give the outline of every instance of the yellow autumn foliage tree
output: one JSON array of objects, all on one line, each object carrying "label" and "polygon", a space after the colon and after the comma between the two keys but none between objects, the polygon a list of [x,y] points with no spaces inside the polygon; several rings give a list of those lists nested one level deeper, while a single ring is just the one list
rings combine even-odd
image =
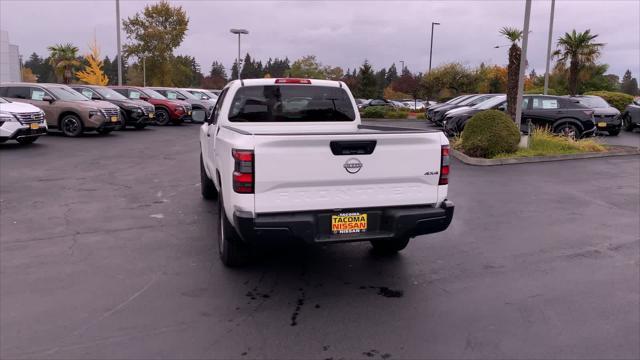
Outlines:
[{"label": "yellow autumn foliage tree", "polygon": [[108,77],[104,73],[102,69],[104,63],[100,59],[100,53],[95,38],[92,45],[91,43],[90,47],[91,53],[85,56],[88,65],[81,71],[76,72],[76,77],[82,82],[87,84],[96,85],[100,85],[104,86],[108,84]]}]

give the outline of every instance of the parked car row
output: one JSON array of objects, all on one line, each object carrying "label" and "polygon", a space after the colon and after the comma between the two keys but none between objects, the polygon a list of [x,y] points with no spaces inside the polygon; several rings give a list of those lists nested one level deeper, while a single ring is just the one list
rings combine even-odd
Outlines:
[{"label": "parked car row", "polygon": [[[618,135],[623,126],[622,121],[623,117],[618,110],[610,105],[602,98],[595,96],[575,96],[523,95],[521,130],[527,132],[530,124],[536,127],[549,127],[553,132],[576,138],[589,136],[599,132],[606,132],[612,136]],[[448,136],[456,136],[462,132],[467,121],[478,112],[491,109],[507,111],[506,94],[472,94],[459,96],[444,103],[428,107],[426,111],[426,118],[442,128]]]},{"label": "parked car row", "polygon": [[166,125],[170,123],[179,124],[185,121],[202,122],[211,114],[217,100],[217,95],[209,90],[126,86],[101,86],[77,84],[69,86],[61,84],[33,83],[2,83],[0,88],[0,142],[15,140],[21,143],[31,143],[51,129],[55,129],[70,137],[75,137],[87,132],[95,131],[103,135],[130,126],[141,130],[149,124]]},{"label": "parked car row", "polygon": [[428,104],[432,105],[436,102],[431,101],[408,99],[395,100],[381,99],[356,99],[356,103],[359,109],[361,110],[371,106],[385,106],[390,107],[396,109],[406,109],[414,111],[419,111],[424,110],[427,105]]}]

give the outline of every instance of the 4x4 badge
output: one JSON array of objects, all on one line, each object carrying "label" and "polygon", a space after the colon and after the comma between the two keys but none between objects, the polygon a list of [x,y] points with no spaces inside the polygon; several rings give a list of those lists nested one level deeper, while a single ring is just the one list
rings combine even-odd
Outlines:
[{"label": "4x4 badge", "polygon": [[363,166],[363,165],[358,159],[354,158],[350,158],[345,162],[343,166],[348,173],[354,174],[360,171],[360,170]]}]

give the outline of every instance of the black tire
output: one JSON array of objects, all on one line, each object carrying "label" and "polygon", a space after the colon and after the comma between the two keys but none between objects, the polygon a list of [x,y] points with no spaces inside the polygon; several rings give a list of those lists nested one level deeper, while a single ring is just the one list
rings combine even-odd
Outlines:
[{"label": "black tire", "polygon": [[218,193],[214,183],[211,179],[207,176],[206,171],[204,166],[202,154],[200,154],[200,166],[201,188],[201,193],[203,198],[207,200],[214,200],[218,198]]},{"label": "black tire", "polygon": [[581,133],[577,126],[573,124],[569,123],[563,123],[555,127],[554,132],[557,134],[578,140],[581,136]]},{"label": "black tire", "polygon": [[617,128],[613,130],[609,130],[608,133],[611,136],[618,136],[621,130],[621,127],[620,127],[618,128]]},{"label": "black tire", "polygon": [[144,123],[138,123],[134,125],[135,129],[137,130],[141,130],[145,128],[146,126],[146,124]]},{"label": "black tire", "polygon": [[169,112],[165,109],[161,108],[156,110],[156,116],[155,121],[157,125],[164,126],[168,124],[171,120]]},{"label": "black tire", "polygon": [[631,116],[628,114],[624,116],[622,120],[624,129],[627,132],[632,132],[634,128],[634,127],[631,122]]},{"label": "black tire", "polygon": [[39,137],[40,136],[30,136],[32,137],[17,138],[16,140],[18,143],[22,145],[26,145],[34,143]]},{"label": "black tire", "polygon": [[60,121],[60,128],[65,136],[72,137],[76,137],[80,136],[83,132],[83,126],[82,122],[78,116],[72,114],[68,114],[63,117]]},{"label": "black tire", "polygon": [[391,255],[396,253],[406,248],[410,240],[410,237],[402,237],[398,238],[379,240],[374,240],[370,241],[374,252],[381,255]]},{"label": "black tire", "polygon": [[111,133],[114,129],[97,129],[96,132],[101,135],[107,135]]},{"label": "black tire", "polygon": [[122,122],[121,125],[118,126],[118,130],[122,131],[126,130],[126,116],[125,112],[121,110],[120,113],[120,118]]},{"label": "black tire", "polygon": [[221,197],[218,206],[218,210],[219,214],[218,219],[218,244],[219,256],[223,264],[227,267],[239,267],[248,263],[251,258],[251,247],[242,241],[234,228],[230,222],[224,210],[223,201]]}]

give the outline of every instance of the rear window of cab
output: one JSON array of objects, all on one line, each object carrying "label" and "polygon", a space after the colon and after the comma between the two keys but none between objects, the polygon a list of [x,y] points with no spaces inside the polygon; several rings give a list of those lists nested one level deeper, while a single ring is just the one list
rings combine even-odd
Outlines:
[{"label": "rear window of cab", "polygon": [[345,90],[339,87],[300,85],[279,85],[252,86],[245,86],[238,89],[232,102],[228,118],[230,122],[331,122],[354,121],[356,117],[354,108],[350,98]]}]

